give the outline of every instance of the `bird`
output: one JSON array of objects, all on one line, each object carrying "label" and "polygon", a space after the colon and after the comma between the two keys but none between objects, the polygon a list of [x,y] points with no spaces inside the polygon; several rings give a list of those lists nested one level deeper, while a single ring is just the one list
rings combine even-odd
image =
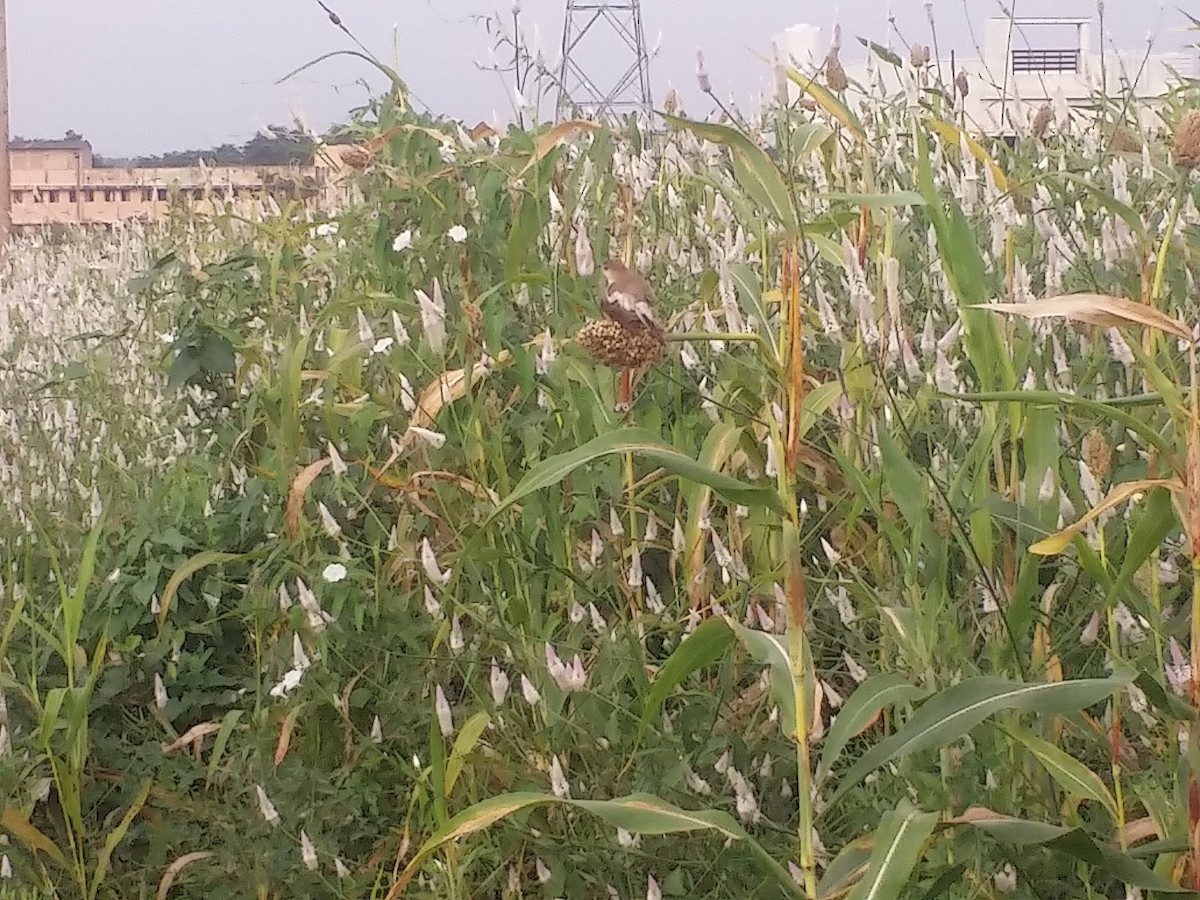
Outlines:
[{"label": "bird", "polygon": [[623,262],[617,259],[610,259],[600,267],[605,281],[604,293],[601,302],[601,312],[630,332],[649,332],[661,339],[663,335],[663,329],[656,317],[652,306],[653,292],[647,281],[638,273],[629,269]]}]

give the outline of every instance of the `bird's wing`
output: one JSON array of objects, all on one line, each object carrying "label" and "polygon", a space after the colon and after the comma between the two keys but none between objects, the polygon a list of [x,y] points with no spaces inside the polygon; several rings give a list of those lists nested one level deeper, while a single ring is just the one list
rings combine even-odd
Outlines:
[{"label": "bird's wing", "polygon": [[661,327],[656,318],[649,300],[635,293],[611,284],[606,291],[602,304],[602,311],[623,326],[634,330],[647,329],[661,332]]}]

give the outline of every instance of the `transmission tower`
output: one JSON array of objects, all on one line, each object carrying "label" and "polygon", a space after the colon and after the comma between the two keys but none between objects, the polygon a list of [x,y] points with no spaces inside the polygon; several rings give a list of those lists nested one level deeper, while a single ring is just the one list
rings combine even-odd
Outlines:
[{"label": "transmission tower", "polygon": [[[562,45],[562,57],[556,115],[558,120],[581,116],[597,119],[617,120],[634,112],[649,123],[652,113],[652,99],[649,74],[649,58],[644,37],[640,0],[566,0]],[[617,80],[613,80],[612,73],[624,72]]]}]

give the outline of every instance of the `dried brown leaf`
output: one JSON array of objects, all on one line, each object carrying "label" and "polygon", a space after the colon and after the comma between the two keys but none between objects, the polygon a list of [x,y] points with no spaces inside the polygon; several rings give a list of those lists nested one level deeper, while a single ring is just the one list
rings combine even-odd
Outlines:
[{"label": "dried brown leaf", "polygon": [[290,539],[295,539],[298,533],[303,504],[307,489],[324,468],[330,464],[328,456],[323,458],[305,467],[294,480],[289,491],[285,520],[285,527]]},{"label": "dried brown leaf", "polygon": [[1105,327],[1150,327],[1189,341],[1192,337],[1191,330],[1181,322],[1156,309],[1138,301],[1103,294],[1080,293],[1067,295],[1061,295],[1026,303],[992,303],[982,308],[1032,319],[1052,317],[1062,317],[1070,320]]}]

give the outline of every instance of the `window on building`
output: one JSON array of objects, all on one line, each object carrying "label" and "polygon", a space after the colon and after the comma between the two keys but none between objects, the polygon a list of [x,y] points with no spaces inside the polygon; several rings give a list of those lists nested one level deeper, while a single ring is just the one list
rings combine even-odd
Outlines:
[{"label": "window on building", "polygon": [[1078,49],[1013,49],[1012,54],[1012,72],[1065,73],[1079,72],[1080,67],[1080,53]]},{"label": "window on building", "polygon": [[168,193],[166,188],[157,188],[157,200],[161,202],[165,202],[168,198]]},{"label": "window on building", "polygon": [[120,196],[120,200],[123,202],[129,202],[131,195],[130,189],[121,189],[119,192]]},{"label": "window on building", "polygon": [[89,203],[94,202],[95,196],[95,191],[92,189],[84,189],[83,194],[83,201]]},{"label": "window on building", "polygon": [[60,198],[60,191],[53,190],[48,192],[48,202],[52,204],[58,203]]},{"label": "window on building", "polygon": [[11,191],[11,201],[13,205],[17,205],[21,204],[24,200],[24,192],[20,191]]},{"label": "window on building", "polygon": [[110,203],[115,201],[116,197],[116,192],[111,189],[104,189],[104,201]]},{"label": "window on building", "polygon": [[67,193],[67,201],[70,203],[76,203],[78,200],[78,196],[76,190],[69,190]]},{"label": "window on building", "polygon": [[141,194],[141,198],[143,202],[151,202],[154,198],[154,190],[151,188],[143,188]]}]

